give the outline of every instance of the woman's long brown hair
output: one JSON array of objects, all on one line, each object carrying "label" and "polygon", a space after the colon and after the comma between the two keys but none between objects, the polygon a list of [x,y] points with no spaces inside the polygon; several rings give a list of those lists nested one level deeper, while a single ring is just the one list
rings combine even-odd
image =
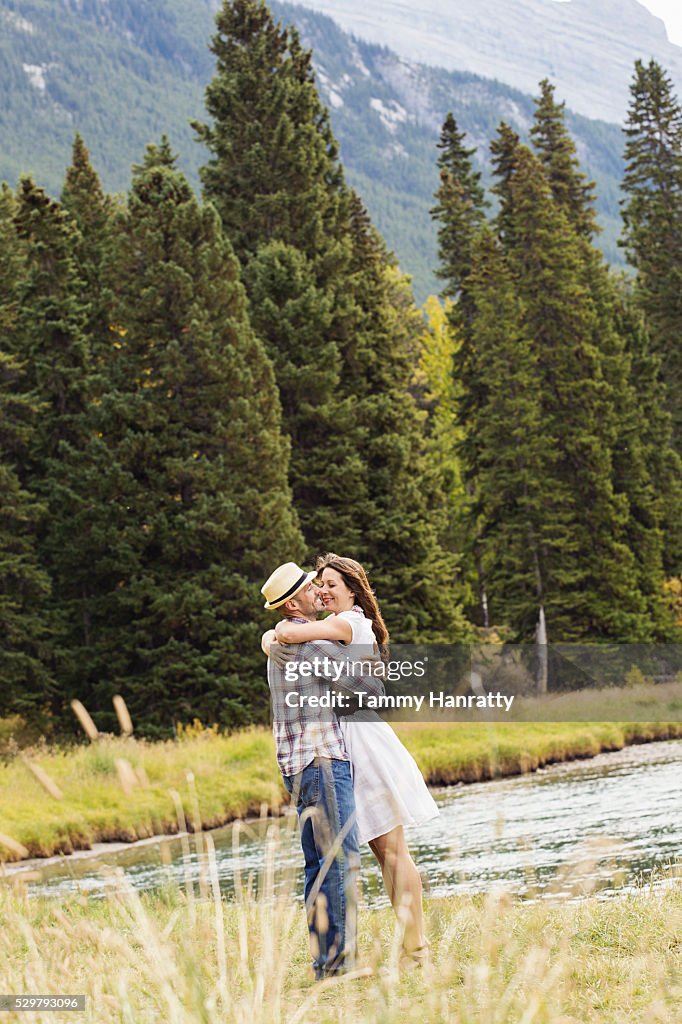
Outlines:
[{"label": "woman's long brown hair", "polygon": [[389,633],[384,621],[375,595],[371,587],[366,573],[362,565],[353,559],[339,556],[331,551],[318,557],[316,567],[319,576],[326,567],[339,572],[347,587],[354,593],[356,604],[361,607],[365,615],[371,622],[376,639],[382,654],[386,652],[389,638]]}]

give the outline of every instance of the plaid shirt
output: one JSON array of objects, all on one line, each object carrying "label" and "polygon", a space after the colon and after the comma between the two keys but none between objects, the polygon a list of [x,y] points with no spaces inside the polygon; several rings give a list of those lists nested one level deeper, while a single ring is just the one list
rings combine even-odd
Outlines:
[{"label": "plaid shirt", "polygon": [[[278,765],[283,776],[291,776],[301,771],[317,757],[345,760],[349,760],[338,719],[333,709],[323,708],[312,710],[308,707],[287,707],[283,695],[295,691],[303,696],[320,696],[334,690],[355,692],[361,689],[368,693],[379,694],[383,692],[382,681],[374,677],[341,675],[340,679],[332,681],[322,676],[299,676],[295,683],[286,680],[284,667],[279,667],[268,657],[268,683],[271,691],[273,714],[273,734],[275,739]],[[287,649],[290,662],[308,662],[326,658],[346,665],[349,661],[349,647],[335,641],[321,640],[289,645]],[[367,649],[358,657],[358,648],[354,647],[354,657],[358,660],[368,657]],[[293,618],[288,621],[306,623],[305,619]]]}]

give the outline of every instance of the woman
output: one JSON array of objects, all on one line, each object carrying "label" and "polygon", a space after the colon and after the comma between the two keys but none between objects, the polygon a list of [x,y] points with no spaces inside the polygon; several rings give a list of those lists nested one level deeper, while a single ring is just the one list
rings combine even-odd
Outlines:
[{"label": "woman", "polygon": [[[339,720],[352,767],[359,843],[368,842],[379,863],[391,903],[405,926],[402,965],[423,964],[428,958],[428,944],[424,932],[421,877],[409,852],[403,826],[421,824],[438,815],[439,811],[414,760],[390,727],[373,712],[360,711]],[[299,643],[314,640],[333,640],[365,647],[377,645],[383,651],[390,637],[363,567],[356,561],[329,553],[319,558],[316,566],[321,582],[321,598],[331,615],[323,620],[304,624],[285,620],[263,638],[265,650],[274,639],[280,643]]]}]

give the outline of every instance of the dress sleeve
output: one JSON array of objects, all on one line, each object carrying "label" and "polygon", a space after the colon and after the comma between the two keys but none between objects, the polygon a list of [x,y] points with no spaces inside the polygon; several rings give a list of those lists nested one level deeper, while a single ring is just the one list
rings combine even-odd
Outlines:
[{"label": "dress sleeve", "polygon": [[351,627],[352,633],[351,644],[358,644],[358,632],[361,626],[361,623],[364,616],[353,610],[350,610],[337,613],[337,616],[343,618],[348,621]]}]

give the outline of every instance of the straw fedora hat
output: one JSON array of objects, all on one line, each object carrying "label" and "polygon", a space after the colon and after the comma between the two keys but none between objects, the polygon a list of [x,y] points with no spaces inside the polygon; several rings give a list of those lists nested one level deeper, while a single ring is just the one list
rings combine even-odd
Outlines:
[{"label": "straw fedora hat", "polygon": [[268,609],[277,608],[293,597],[312,580],[317,576],[316,571],[306,572],[293,562],[288,562],[278,567],[271,575],[262,587],[261,592],[266,599],[264,607]]}]

